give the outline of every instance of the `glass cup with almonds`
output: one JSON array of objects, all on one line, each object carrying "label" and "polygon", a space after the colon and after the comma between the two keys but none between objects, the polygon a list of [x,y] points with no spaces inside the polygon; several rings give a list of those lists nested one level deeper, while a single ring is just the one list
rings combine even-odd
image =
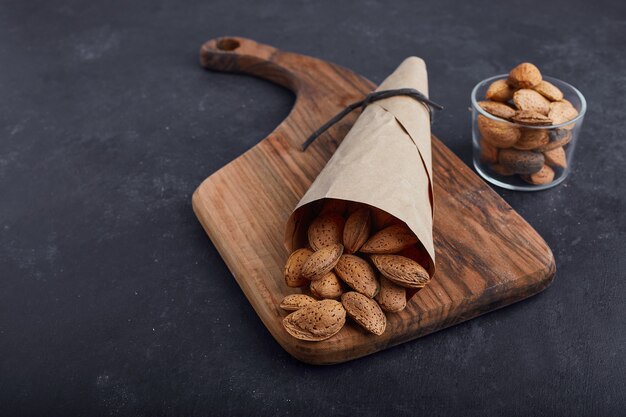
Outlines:
[{"label": "glass cup with almonds", "polygon": [[570,172],[574,150],[581,129],[586,107],[585,98],[576,88],[567,83],[551,77],[543,76],[533,64],[523,62],[508,74],[499,75],[483,80],[474,87],[471,94],[472,111],[473,155],[474,166],[480,175],[492,184],[511,190],[533,191],[551,188],[563,182]]}]

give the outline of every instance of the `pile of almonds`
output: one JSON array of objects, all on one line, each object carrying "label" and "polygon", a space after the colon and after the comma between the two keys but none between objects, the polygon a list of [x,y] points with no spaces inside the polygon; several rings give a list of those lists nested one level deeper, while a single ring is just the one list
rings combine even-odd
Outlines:
[{"label": "pile of almonds", "polygon": [[556,86],[544,80],[538,68],[530,63],[521,63],[510,72],[508,78],[495,81],[488,88],[485,101],[478,102],[482,109],[498,118],[507,120],[520,126],[478,115],[477,122],[480,138],[480,160],[498,174],[506,176],[519,174],[523,180],[536,185],[548,184],[553,181],[557,170],[567,168],[566,152],[564,148],[571,140],[574,123],[560,128],[545,129],[540,127],[565,123],[577,117],[578,112],[570,102],[564,99],[563,94]]},{"label": "pile of almonds", "polygon": [[287,286],[295,288],[299,287],[309,290],[310,295],[304,293],[287,295],[280,304],[281,309],[292,312],[284,318],[283,324],[287,332],[295,338],[308,341],[319,341],[327,339],[338,333],[346,323],[346,315],[367,331],[377,335],[384,334],[387,321],[385,312],[392,313],[401,311],[406,307],[407,289],[414,292],[425,286],[431,280],[427,270],[430,264],[428,256],[415,235],[405,224],[389,214],[374,207],[342,200],[326,199],[318,216],[310,223],[308,230],[308,247],[296,249],[289,257],[284,268],[284,275]]}]

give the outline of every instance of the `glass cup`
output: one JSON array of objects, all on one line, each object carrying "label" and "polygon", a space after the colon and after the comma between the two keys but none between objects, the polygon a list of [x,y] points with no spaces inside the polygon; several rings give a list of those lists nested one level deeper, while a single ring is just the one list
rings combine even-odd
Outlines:
[{"label": "glass cup", "polygon": [[489,86],[495,81],[507,79],[508,74],[502,74],[481,81],[473,89],[471,94],[472,116],[473,162],[476,170],[484,179],[493,184],[510,190],[535,191],[551,188],[563,182],[570,172],[574,151],[587,107],[585,98],[577,89],[569,84],[554,78],[543,76],[544,80],[550,82],[562,92],[565,100],[569,101],[579,114],[573,118],[559,124],[539,125],[540,121],[531,118],[523,124],[495,116],[482,108],[477,102],[486,100],[485,94]]}]

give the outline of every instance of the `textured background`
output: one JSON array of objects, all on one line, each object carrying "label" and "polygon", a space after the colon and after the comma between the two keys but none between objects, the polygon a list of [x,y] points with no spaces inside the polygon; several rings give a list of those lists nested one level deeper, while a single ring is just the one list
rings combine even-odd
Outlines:
[{"label": "textured background", "polygon": [[[626,7],[624,2],[545,1],[477,2],[353,1],[349,2],[293,1],[278,2],[149,0],[92,2],[1,0],[0,5],[0,415],[363,415],[486,415],[605,416],[621,414],[626,406],[626,279],[626,192],[625,179],[626,127]],[[296,362],[281,349],[260,322],[192,213],[190,197],[197,184],[269,133],[287,114],[294,100],[290,92],[250,77],[204,72],[197,63],[197,51],[203,40],[222,35],[238,35],[336,62],[379,82],[407,55],[421,55],[429,65],[431,96],[447,108],[435,121],[434,132],[468,164],[471,160],[469,102],[470,88],[481,79],[507,70],[524,59],[536,63],[545,73],[575,84],[590,103],[571,178],[554,190],[531,194],[497,191],[534,226],[552,247],[557,263],[557,279],[547,291],[527,301],[369,357],[338,366],[312,367]]]}]

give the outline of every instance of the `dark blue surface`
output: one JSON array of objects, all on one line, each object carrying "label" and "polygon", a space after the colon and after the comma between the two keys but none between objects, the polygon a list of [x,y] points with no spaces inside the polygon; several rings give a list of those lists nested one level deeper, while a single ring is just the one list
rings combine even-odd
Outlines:
[{"label": "dark blue surface", "polygon": [[[626,5],[619,1],[430,2],[402,1],[387,5],[381,1],[322,2],[190,1],[110,1],[104,2],[3,0],[0,4],[0,408],[1,416],[70,415],[276,415],[619,416],[626,407],[626,256],[626,160]],[[548,291],[520,304],[363,359],[332,367],[311,367],[294,361],[275,342],[255,314],[191,211],[191,192],[206,177],[263,138],[287,115],[294,99],[289,92],[254,78],[206,72],[198,65],[197,50],[206,39],[234,34],[338,63],[379,82],[408,55],[422,56],[429,66],[431,97],[447,107],[436,119],[433,131],[469,165],[471,158],[469,96],[472,86],[485,77],[504,72],[521,61],[533,61],[547,74],[572,83],[586,95],[589,105],[572,176],[556,189],[531,195],[498,190],[547,240],[556,257],[558,276]]]}]

